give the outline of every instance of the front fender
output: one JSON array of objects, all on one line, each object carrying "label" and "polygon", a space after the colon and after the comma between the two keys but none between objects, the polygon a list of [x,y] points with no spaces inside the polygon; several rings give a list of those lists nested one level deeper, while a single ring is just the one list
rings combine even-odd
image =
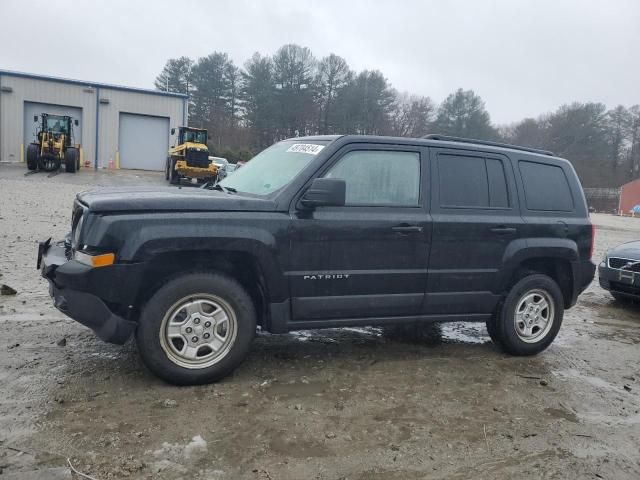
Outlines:
[{"label": "front fender", "polygon": [[128,215],[104,217],[100,226],[92,230],[91,245],[112,245],[117,252],[117,262],[151,263],[154,257],[172,252],[213,252],[229,252],[246,253],[256,259],[270,289],[270,297],[282,300],[286,298],[287,288],[278,258],[279,252],[287,250],[280,244],[285,234],[288,222],[288,216],[276,213],[269,214],[262,212],[259,217],[253,216],[249,219],[248,212],[218,212],[214,214],[191,213],[152,215]]}]

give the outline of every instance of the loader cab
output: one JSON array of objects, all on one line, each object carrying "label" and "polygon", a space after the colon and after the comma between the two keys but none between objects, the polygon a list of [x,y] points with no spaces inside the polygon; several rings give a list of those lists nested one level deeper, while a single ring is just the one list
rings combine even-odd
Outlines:
[{"label": "loader cab", "polygon": [[186,143],[194,143],[198,144],[207,145],[207,130],[202,129],[198,129],[190,127],[179,127],[177,128],[172,128],[171,132],[172,136],[176,134],[176,129],[178,134],[176,146],[182,145]]},{"label": "loader cab", "polygon": [[72,142],[73,132],[73,125],[78,126],[79,124],[78,120],[68,116],[50,114],[46,113],[42,113],[39,117],[34,115],[34,122],[38,123],[41,119],[39,127],[38,137],[40,140],[43,133],[58,138],[64,134],[65,146],[70,146]]}]

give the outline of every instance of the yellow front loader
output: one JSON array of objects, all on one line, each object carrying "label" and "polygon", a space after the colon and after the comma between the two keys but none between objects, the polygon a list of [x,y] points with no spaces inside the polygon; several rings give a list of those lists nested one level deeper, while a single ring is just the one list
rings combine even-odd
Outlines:
[{"label": "yellow front loader", "polygon": [[[209,158],[209,151],[207,145],[207,131],[203,129],[199,129],[183,126],[178,128],[177,144],[170,148],[166,164],[166,178],[172,184],[179,184],[182,178],[192,179],[196,179],[200,182],[215,181],[218,174],[218,168]],[[177,129],[171,128],[171,134],[175,135]]]},{"label": "yellow front loader", "polygon": [[51,172],[58,171],[63,162],[65,165],[65,170],[70,173],[75,173],[80,167],[80,157],[79,153],[80,145],[73,143],[73,125],[78,126],[78,119],[74,120],[69,116],[57,115],[42,113],[39,117],[34,115],[34,123],[40,121],[37,132],[37,140],[27,145],[26,158],[28,170],[33,171],[42,171]]}]

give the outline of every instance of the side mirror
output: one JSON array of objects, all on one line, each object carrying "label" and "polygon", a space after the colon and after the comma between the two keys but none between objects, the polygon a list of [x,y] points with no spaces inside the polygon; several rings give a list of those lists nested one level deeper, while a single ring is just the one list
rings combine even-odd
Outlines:
[{"label": "side mirror", "polygon": [[343,179],[325,178],[316,178],[300,200],[300,202],[305,208],[312,209],[321,206],[345,206],[346,183]]},{"label": "side mirror", "polygon": [[34,115],[34,122],[37,123],[38,121],[38,116],[36,115]]},{"label": "side mirror", "polygon": [[78,119],[75,119],[74,121],[74,125],[77,126],[79,126],[79,122]]},{"label": "side mirror", "polygon": [[175,135],[175,128],[171,128],[171,135]]}]

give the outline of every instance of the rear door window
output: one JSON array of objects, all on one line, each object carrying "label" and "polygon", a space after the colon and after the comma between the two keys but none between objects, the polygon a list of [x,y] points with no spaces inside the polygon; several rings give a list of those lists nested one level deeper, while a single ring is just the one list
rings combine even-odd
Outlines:
[{"label": "rear door window", "polygon": [[522,178],[525,195],[526,208],[530,210],[549,211],[573,211],[574,207],[573,201],[569,184],[563,169],[558,166],[528,161],[519,161],[519,167]]},{"label": "rear door window", "polygon": [[503,162],[499,159],[451,154],[438,154],[439,190],[440,206],[446,208],[509,208],[509,197]]}]

